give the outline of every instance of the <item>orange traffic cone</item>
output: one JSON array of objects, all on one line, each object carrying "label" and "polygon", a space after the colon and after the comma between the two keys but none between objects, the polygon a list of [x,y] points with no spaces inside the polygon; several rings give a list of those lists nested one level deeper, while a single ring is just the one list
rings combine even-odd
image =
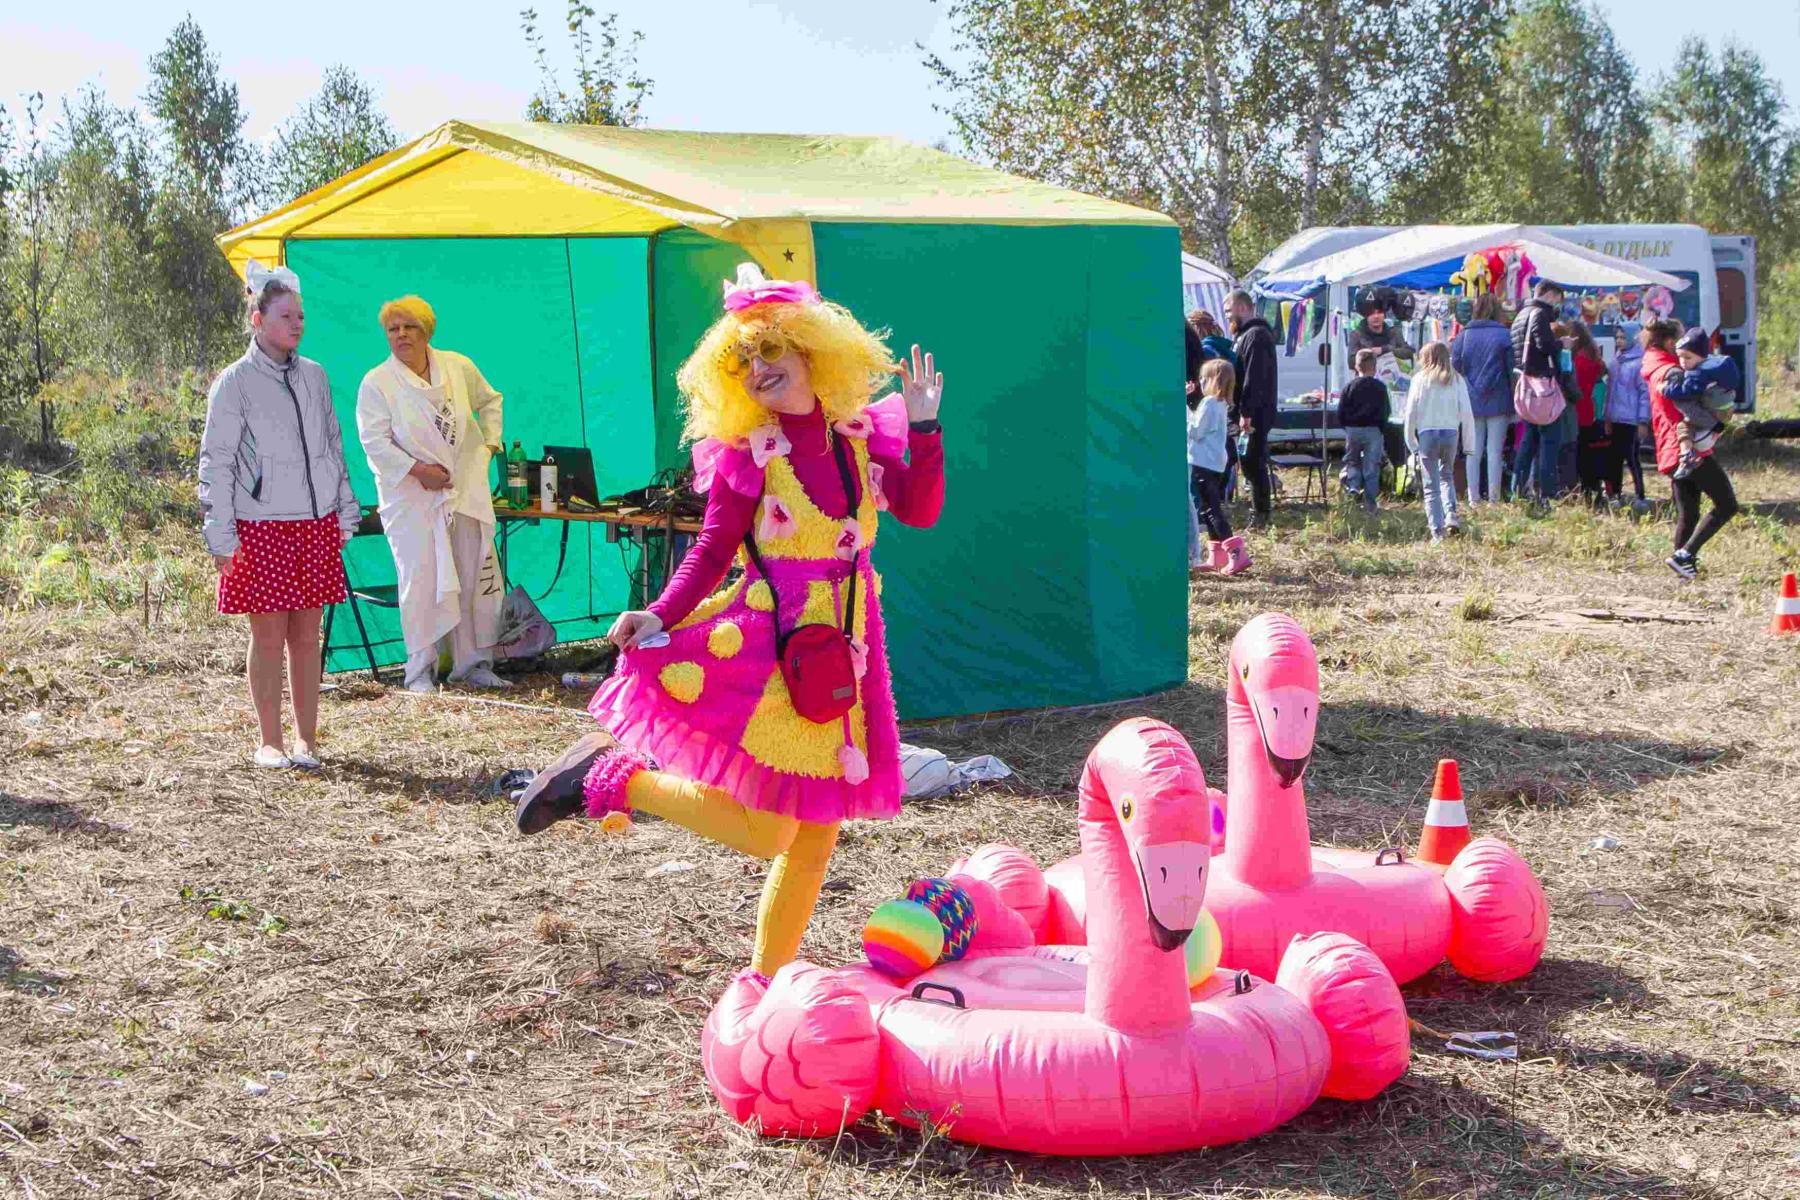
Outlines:
[{"label": "orange traffic cone", "polygon": [[1792,634],[1800,631],[1800,588],[1797,584],[1796,572],[1787,572],[1784,577],[1771,628],[1773,634]]},{"label": "orange traffic cone", "polygon": [[1432,796],[1426,817],[1417,858],[1421,862],[1447,867],[1471,839],[1461,786],[1458,763],[1453,759],[1441,759],[1437,767]]}]

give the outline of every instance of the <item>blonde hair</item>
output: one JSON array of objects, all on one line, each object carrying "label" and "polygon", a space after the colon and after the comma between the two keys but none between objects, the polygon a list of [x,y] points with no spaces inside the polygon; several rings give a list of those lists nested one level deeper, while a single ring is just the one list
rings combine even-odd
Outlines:
[{"label": "blonde hair", "polygon": [[422,298],[416,295],[407,295],[384,303],[378,312],[378,323],[385,330],[391,318],[397,315],[407,317],[419,325],[428,341],[433,336],[435,329],[435,313],[431,306]]},{"label": "blonde hair", "polygon": [[1416,378],[1431,384],[1444,385],[1452,383],[1456,376],[1452,364],[1450,347],[1442,341],[1430,341],[1419,350]]},{"label": "blonde hair", "polygon": [[803,354],[808,362],[814,391],[829,422],[853,419],[891,379],[899,367],[885,343],[886,334],[865,330],[845,307],[823,300],[817,303],[766,302],[723,315],[703,336],[676,376],[687,414],[682,436],[689,442],[710,438],[736,442],[772,420],[771,412],[747,393],[747,375],[733,375],[725,366],[738,344],[754,344],[768,331],[778,332],[792,351]]},{"label": "blonde hair", "polygon": [[1230,362],[1222,358],[1214,358],[1206,362],[1202,367],[1199,378],[1202,393],[1208,397],[1229,400],[1235,385],[1235,371]]}]

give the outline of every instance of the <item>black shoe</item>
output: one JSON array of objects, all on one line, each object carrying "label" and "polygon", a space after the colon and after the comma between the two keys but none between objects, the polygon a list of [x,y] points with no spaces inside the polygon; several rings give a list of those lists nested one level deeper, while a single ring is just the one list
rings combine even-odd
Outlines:
[{"label": "black shoe", "polygon": [[616,741],[604,731],[595,731],[578,740],[535,777],[519,798],[515,816],[516,826],[522,835],[537,834],[558,821],[582,815],[584,807],[583,784],[589,768],[601,754],[616,747]]},{"label": "black shoe", "polygon": [[1697,576],[1697,559],[1684,550],[1678,550],[1665,561],[1666,565],[1679,576],[1686,580],[1694,580]]}]

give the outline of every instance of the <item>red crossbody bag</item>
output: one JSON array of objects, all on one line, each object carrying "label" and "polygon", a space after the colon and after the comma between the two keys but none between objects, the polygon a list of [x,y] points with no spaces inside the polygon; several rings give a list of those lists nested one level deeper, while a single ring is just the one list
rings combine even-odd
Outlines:
[{"label": "red crossbody bag", "polygon": [[[828,724],[841,718],[853,708],[857,699],[855,662],[850,643],[855,620],[858,560],[853,556],[843,628],[821,623],[802,624],[784,634],[781,627],[780,604],[773,580],[759,552],[753,533],[746,533],[745,544],[750,557],[770,589],[778,665],[796,713],[813,723]],[[856,494],[841,437],[834,439],[835,455],[851,516],[856,516]]]}]

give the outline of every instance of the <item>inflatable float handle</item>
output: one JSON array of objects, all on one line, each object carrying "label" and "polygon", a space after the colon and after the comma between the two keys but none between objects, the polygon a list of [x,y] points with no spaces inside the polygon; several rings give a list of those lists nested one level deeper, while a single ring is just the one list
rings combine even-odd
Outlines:
[{"label": "inflatable float handle", "polygon": [[1253,978],[1248,970],[1238,970],[1235,975],[1232,995],[1239,996],[1248,994],[1255,986]]},{"label": "inflatable float handle", "polygon": [[[1375,858],[1374,865],[1378,866],[1387,865],[1402,865],[1405,861],[1404,850],[1396,845],[1379,850]],[[1393,855],[1391,859],[1387,859],[1387,855]]]},{"label": "inflatable float handle", "polygon": [[[931,982],[921,982],[912,989],[910,998],[921,1002],[937,1004],[960,1009],[967,1009],[966,1001],[962,992],[954,986]],[[924,994],[929,991],[940,991],[950,994],[951,1000],[930,999]]]}]

